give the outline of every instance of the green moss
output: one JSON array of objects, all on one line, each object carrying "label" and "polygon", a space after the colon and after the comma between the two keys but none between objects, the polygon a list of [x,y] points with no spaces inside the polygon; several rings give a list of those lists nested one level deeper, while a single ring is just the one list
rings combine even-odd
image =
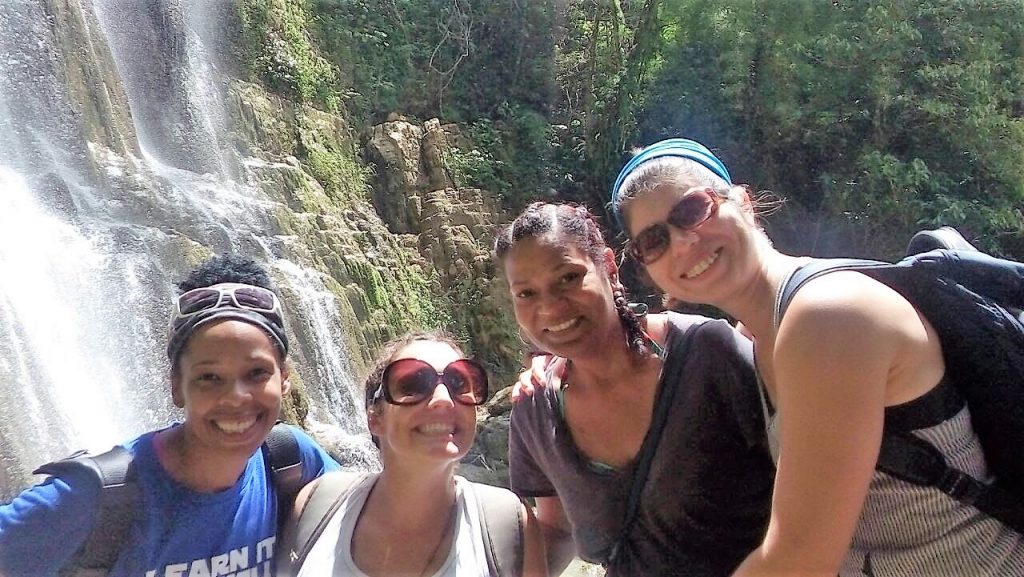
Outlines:
[{"label": "green moss", "polygon": [[334,67],[320,53],[307,32],[308,24],[312,17],[305,0],[241,0],[237,5],[244,59],[254,76],[263,81],[271,90],[303,102],[318,104],[331,111],[339,110],[341,102],[337,88],[338,76]]},{"label": "green moss", "polygon": [[330,150],[324,147],[307,149],[306,159],[306,165],[311,175],[323,186],[326,193],[331,197],[338,200],[361,200],[366,198],[368,187],[369,169],[357,161],[352,155]]},{"label": "green moss", "polygon": [[291,388],[289,393],[283,400],[281,412],[281,418],[286,422],[300,426],[304,423],[309,411],[309,401],[307,392],[298,370],[297,372],[293,366],[288,378]]}]

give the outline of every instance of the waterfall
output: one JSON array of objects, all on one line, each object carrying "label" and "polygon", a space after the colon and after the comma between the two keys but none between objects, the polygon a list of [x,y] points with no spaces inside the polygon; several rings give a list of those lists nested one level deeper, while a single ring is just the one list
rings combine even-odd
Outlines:
[{"label": "waterfall", "polygon": [[288,279],[288,284],[294,292],[298,306],[297,314],[291,315],[292,323],[302,323],[296,330],[301,334],[316,335],[319,347],[312,348],[314,356],[302,365],[306,370],[302,382],[315,382],[334,383],[333,387],[319,387],[309,392],[311,399],[311,417],[320,422],[343,425],[338,415],[359,415],[365,422],[365,409],[362,401],[363,393],[352,376],[353,372],[344,348],[342,329],[336,318],[335,296],[325,288],[318,272],[308,268],[303,268],[287,260],[277,260],[274,266]]},{"label": "waterfall", "polygon": [[[164,346],[173,286],[187,272],[202,246],[217,252],[237,251],[263,261],[282,288],[291,333],[300,335],[295,357],[317,421],[337,425],[352,437],[365,434],[365,420],[344,342],[340,316],[315,267],[278,237],[268,215],[281,203],[259,187],[249,167],[266,165],[261,159],[250,159],[228,142],[218,35],[228,1],[83,0],[55,5],[38,0],[4,0],[0,9],[0,500],[8,498],[32,481],[29,470],[78,448],[101,449],[181,417],[170,401]],[[117,101],[117,93],[126,94],[131,122],[127,112]],[[95,80],[106,74],[124,85]],[[68,47],[69,39],[87,45]]]}]

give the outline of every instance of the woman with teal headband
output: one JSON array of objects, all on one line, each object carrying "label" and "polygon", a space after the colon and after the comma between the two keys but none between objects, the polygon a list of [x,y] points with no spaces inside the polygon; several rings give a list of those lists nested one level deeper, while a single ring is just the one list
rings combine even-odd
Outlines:
[{"label": "woman with teal headband", "polygon": [[875,471],[883,431],[908,431],[940,448],[951,465],[986,483],[991,480],[968,410],[945,374],[942,352],[933,328],[903,297],[886,286],[857,272],[835,272],[810,280],[795,294],[783,317],[779,311],[780,290],[793,273],[810,259],[779,253],[757,223],[755,204],[745,186],[734,185],[726,168],[706,147],[692,140],[672,139],[645,148],[623,168],[611,192],[612,209],[629,237],[628,253],[645,267],[651,279],[669,296],[687,302],[714,305],[740,321],[752,335],[758,372],[767,395],[769,434],[777,440],[777,470],[771,518],[764,541],[737,570],[736,576],[787,576],[1024,575],[1024,538],[1006,526],[933,488],[918,486]]}]

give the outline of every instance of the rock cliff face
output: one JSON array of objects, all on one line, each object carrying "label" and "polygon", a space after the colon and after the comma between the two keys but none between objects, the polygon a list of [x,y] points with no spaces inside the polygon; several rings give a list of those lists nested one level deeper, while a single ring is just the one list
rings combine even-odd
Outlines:
[{"label": "rock cliff face", "polygon": [[[265,262],[281,288],[294,341],[297,393],[287,411],[298,422],[308,417],[332,425],[351,461],[368,460],[359,380],[381,343],[411,328],[447,326],[490,366],[495,384],[508,383],[519,356],[505,294],[487,254],[500,208],[489,193],[454,183],[445,167],[446,153],[459,136],[456,126],[398,120],[375,126],[360,138],[349,119],[278,97],[234,74],[223,39],[211,34],[224,6],[200,1],[41,0],[18,3],[0,17],[0,128],[7,137],[0,147],[0,180],[10,201],[0,201],[0,278],[15,279],[0,286],[0,479],[10,489],[26,481],[29,468],[81,446],[100,448],[177,417],[167,395],[163,340],[173,282],[210,254],[236,250]],[[42,442],[32,431],[56,428],[61,432]],[[74,373],[75,390],[67,389],[64,369]],[[57,338],[47,328],[74,327]]]},{"label": "rock cliff face", "polygon": [[447,169],[445,160],[452,146],[457,144],[460,137],[457,125],[442,125],[434,118],[421,126],[404,121],[391,121],[374,127],[366,149],[366,158],[375,168],[373,203],[392,233],[406,238],[407,244],[415,244],[426,276],[437,279],[442,300],[449,308],[453,325],[474,354],[483,358],[497,374],[491,390],[496,390],[506,385],[520,353],[506,290],[490,257],[490,249],[501,209],[491,194],[483,190],[458,186]]},{"label": "rock cliff face", "polygon": [[376,168],[373,203],[391,232],[408,238],[408,245],[416,245],[424,274],[437,280],[445,302],[451,304],[452,324],[460,329],[462,338],[476,355],[488,361],[491,369],[491,390],[498,393],[479,414],[477,438],[472,450],[459,470],[469,479],[507,486],[507,442],[509,419],[508,391],[502,389],[512,382],[520,353],[505,283],[498,278],[489,252],[499,208],[491,195],[479,189],[457,187],[443,160],[460,138],[457,125],[441,125],[435,118],[420,126],[403,120],[390,121],[374,127],[366,149],[366,157]]}]

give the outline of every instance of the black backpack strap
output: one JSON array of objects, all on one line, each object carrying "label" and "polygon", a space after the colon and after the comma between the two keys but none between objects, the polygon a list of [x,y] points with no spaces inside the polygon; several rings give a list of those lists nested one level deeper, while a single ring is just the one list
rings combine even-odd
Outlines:
[{"label": "black backpack strap", "polygon": [[362,483],[376,480],[376,474],[345,472],[331,472],[312,481],[313,485],[307,498],[297,516],[297,520],[285,526],[277,549],[280,553],[276,556],[277,570],[276,574],[280,577],[292,577],[297,574],[314,543],[323,532],[327,524],[350,494]]},{"label": "black backpack strap", "polygon": [[36,469],[33,473],[54,476],[62,476],[74,471],[88,470],[95,475],[101,485],[95,522],[88,537],[69,565],[62,571],[62,575],[74,575],[87,570],[94,574],[104,574],[114,565],[120,552],[128,539],[130,529],[140,509],[141,495],[131,453],[119,446],[99,455],[91,456],[81,451],[59,461],[48,463]]},{"label": "black backpack strap", "polygon": [[790,275],[785,278],[776,298],[774,314],[774,323],[777,330],[784,314],[796,293],[801,288],[808,282],[823,275],[833,272],[842,271],[860,271],[873,268],[893,267],[893,264],[876,261],[857,259],[816,259],[794,270]]},{"label": "black backpack strap", "polygon": [[482,530],[489,574],[493,577],[512,577],[523,575],[525,527],[524,505],[520,498],[512,492],[502,488],[476,483],[472,483],[482,524]]},{"label": "black backpack strap", "polygon": [[279,532],[293,505],[295,496],[303,486],[301,455],[296,437],[290,426],[282,422],[278,422],[272,429],[262,446],[265,461],[276,489],[277,499],[277,517]]},{"label": "black backpack strap", "polygon": [[284,495],[292,498],[302,487],[302,463],[298,442],[290,426],[282,422],[278,422],[272,429],[262,446],[266,460],[271,471],[274,483],[277,488],[279,496]]},{"label": "black backpack strap", "polygon": [[[908,433],[883,432],[883,439],[876,468],[899,479],[921,486],[933,487],[961,502],[975,507],[987,515],[1000,521],[1018,532],[1024,533],[1024,501],[999,485],[988,485],[948,465],[942,453],[927,441]],[[827,273],[842,270],[850,270],[863,272],[907,296],[907,289],[921,279],[910,275],[913,268],[923,272],[951,259],[966,260],[971,263],[992,257],[975,252],[960,253],[939,250],[933,252],[911,257],[895,265],[873,261],[850,259],[834,259],[813,261],[794,272],[784,283],[777,298],[775,315],[777,326],[797,290],[812,279]],[[930,319],[934,326],[938,319]]]},{"label": "black backpack strap", "polygon": [[986,484],[963,472],[949,466],[941,452],[929,442],[907,432],[884,434],[876,469],[907,482],[922,486],[934,487],[962,503],[973,506],[1018,532],[1024,534],[1024,504],[1015,496],[996,485]]},{"label": "black backpack strap", "polygon": [[[640,449],[634,471],[623,522],[617,539],[613,544],[604,565],[608,567],[614,565],[625,543],[628,539],[639,513],[639,505],[644,487],[673,403],[677,389],[678,379],[670,378],[664,381],[656,394],[651,423]],[[667,375],[679,374],[678,366],[685,362],[687,355],[679,353],[671,354],[672,350],[685,352],[689,349],[695,333],[707,321],[701,321],[693,324],[683,331],[681,344],[669,343],[667,347],[670,351],[661,372]]]},{"label": "black backpack strap", "polygon": [[[131,453],[119,446],[94,457],[80,451],[64,459],[42,465],[32,473],[54,476],[60,476],[72,471],[87,470],[95,475],[101,485],[95,523],[86,540],[62,575],[74,575],[87,571],[91,574],[105,574],[112,567],[128,539],[129,530],[141,511],[141,495]],[[285,423],[278,423],[273,428],[262,448],[278,494],[278,512],[289,511],[295,495],[302,487],[302,471],[301,456],[295,435]],[[279,514],[279,522],[287,516]]]}]

